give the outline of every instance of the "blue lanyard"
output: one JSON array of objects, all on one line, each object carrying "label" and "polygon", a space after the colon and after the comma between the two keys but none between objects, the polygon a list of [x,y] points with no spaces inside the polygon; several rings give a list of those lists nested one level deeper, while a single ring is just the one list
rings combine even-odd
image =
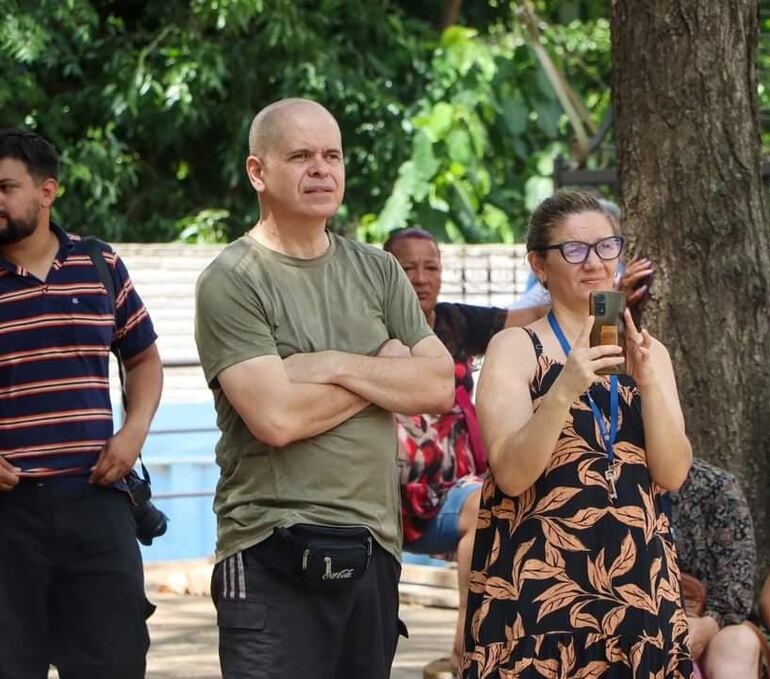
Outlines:
[{"label": "blue lanyard", "polygon": [[[591,395],[588,389],[585,394],[605,445],[609,464],[611,468],[615,460],[613,446],[617,436],[618,420],[618,384],[617,375],[610,375],[610,429],[608,433],[603,415]],[[565,354],[569,355],[571,348],[570,344],[563,332],[552,310],[547,315],[548,321]]]}]

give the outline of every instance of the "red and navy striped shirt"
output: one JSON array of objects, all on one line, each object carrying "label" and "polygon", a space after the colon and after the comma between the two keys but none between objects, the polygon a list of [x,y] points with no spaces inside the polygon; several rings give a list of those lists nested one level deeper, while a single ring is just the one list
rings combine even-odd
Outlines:
[{"label": "red and navy striped shirt", "polygon": [[108,375],[110,350],[118,350],[126,360],[150,347],[157,338],[147,311],[135,290],[124,264],[107,244],[102,244],[104,258],[113,277],[116,294],[116,314],[114,320],[108,294],[79,237],[69,234],[51,221],[51,229],[60,241],[60,247],[46,280],[42,281],[16,264],[0,257],[0,455],[22,471],[23,477],[80,476],[86,478],[106,441],[114,434]]}]

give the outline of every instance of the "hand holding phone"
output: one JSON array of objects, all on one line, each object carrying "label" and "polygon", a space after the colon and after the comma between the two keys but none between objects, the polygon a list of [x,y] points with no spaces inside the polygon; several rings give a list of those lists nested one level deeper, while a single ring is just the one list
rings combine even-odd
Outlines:
[{"label": "hand holding phone", "polygon": [[[625,358],[626,335],[625,322],[625,295],[621,292],[613,290],[591,291],[589,298],[589,314],[595,317],[594,324],[591,331],[589,343],[591,347],[602,345],[619,345],[623,351],[623,357]],[[623,363],[598,370],[596,374],[622,374],[626,372],[625,361]]]}]

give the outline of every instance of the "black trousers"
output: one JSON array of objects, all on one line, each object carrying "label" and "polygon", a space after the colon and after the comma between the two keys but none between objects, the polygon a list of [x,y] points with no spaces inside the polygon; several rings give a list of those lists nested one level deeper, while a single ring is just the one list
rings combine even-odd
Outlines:
[{"label": "black trousers", "polygon": [[0,493],[0,679],[45,679],[50,664],[55,664],[62,679],[140,679],[145,676],[145,660],[149,639],[145,620],[150,606],[145,598],[141,557],[135,536],[135,524],[127,496],[113,489],[77,486],[59,481],[36,482],[24,481],[14,490]]},{"label": "black trousers", "polygon": [[394,557],[375,544],[368,569],[359,580],[327,589],[293,583],[265,567],[259,559],[262,543],[217,563],[212,576],[212,595],[218,614],[220,663],[224,679],[283,679],[299,677],[318,679],[388,679],[399,635],[406,629],[398,618],[398,584],[400,565]]}]

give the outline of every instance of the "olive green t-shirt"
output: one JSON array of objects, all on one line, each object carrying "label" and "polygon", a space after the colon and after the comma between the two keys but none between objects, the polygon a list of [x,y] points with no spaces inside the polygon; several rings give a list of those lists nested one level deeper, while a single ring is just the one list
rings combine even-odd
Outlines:
[{"label": "olive green t-shirt", "polygon": [[[255,439],[219,387],[216,377],[225,368],[261,355],[288,355],[333,349],[354,354],[374,355],[384,342],[395,337],[411,348],[431,333],[410,283],[396,260],[390,254],[330,233],[330,248],[317,259],[298,259],[269,250],[247,235],[231,244],[204,270],[197,283],[195,336],[205,376],[213,391],[221,436],[216,447],[216,459],[221,471],[214,502],[218,523],[217,561],[269,538],[274,527],[302,523],[367,526],[379,544],[399,559],[401,546],[400,501],[396,469],[397,451],[392,413],[372,405],[327,432],[277,449]],[[259,385],[269,393],[271,384]]]}]

